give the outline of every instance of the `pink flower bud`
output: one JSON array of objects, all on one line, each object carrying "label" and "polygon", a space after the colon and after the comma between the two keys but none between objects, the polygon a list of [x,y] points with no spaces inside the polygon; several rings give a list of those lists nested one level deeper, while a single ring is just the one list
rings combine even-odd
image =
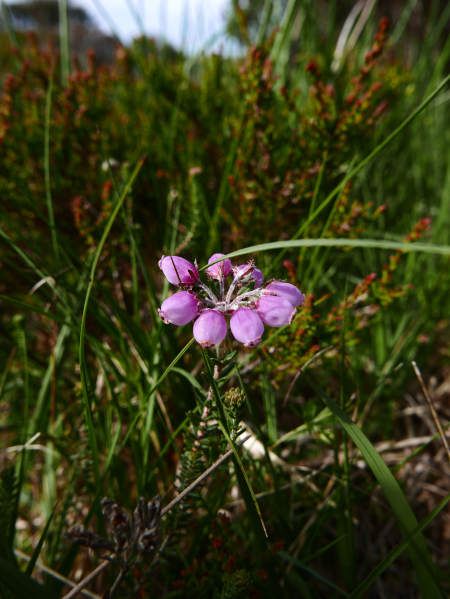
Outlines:
[{"label": "pink flower bud", "polygon": [[[262,271],[254,267],[251,273],[250,279],[254,279],[255,281],[254,289],[260,288],[264,280],[264,276]],[[248,274],[254,263],[248,263],[250,264],[242,265],[236,267],[235,271],[237,275],[243,278]]]},{"label": "pink flower bud", "polygon": [[227,331],[227,325],[224,316],[215,310],[208,309],[203,311],[194,324],[193,331],[194,336],[198,343],[204,348],[210,348],[219,343],[225,338]]},{"label": "pink flower bud", "polygon": [[279,281],[273,281],[266,287],[266,291],[275,292],[277,296],[282,297],[286,299],[290,302],[293,307],[301,306],[304,300],[304,296],[298,288],[291,284],[285,282]]},{"label": "pink flower bud", "polygon": [[158,264],[160,268],[170,283],[177,285],[184,284],[189,285],[193,285],[199,277],[198,269],[191,263],[183,258],[176,256],[172,256],[164,257],[164,254]]},{"label": "pink flower bud", "polygon": [[[219,279],[219,266],[223,267],[222,268],[223,276],[226,277],[230,274],[231,270],[231,262],[229,259],[225,259],[224,261],[218,262],[212,266],[206,269],[206,273],[213,279]],[[212,255],[208,261],[208,264],[224,256],[224,254],[217,253]]]},{"label": "pink flower bud", "polygon": [[196,295],[187,291],[180,291],[164,301],[161,307],[158,311],[159,315],[165,324],[170,323],[179,326],[185,325],[193,319],[198,314],[199,302]]},{"label": "pink flower bud", "polygon": [[280,327],[291,323],[296,313],[296,311],[288,300],[283,297],[271,296],[264,296],[256,302],[257,312],[264,323],[274,327]]},{"label": "pink flower bud", "polygon": [[243,307],[239,307],[232,315],[230,321],[230,326],[233,336],[247,347],[252,348],[256,346],[260,343],[262,335],[264,331],[264,325],[258,314],[249,308]]}]

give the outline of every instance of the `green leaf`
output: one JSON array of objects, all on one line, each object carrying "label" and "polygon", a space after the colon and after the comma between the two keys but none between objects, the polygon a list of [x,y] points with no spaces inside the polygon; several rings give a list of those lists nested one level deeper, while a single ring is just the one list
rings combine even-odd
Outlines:
[{"label": "green leaf", "polygon": [[26,569],[26,575],[31,576],[35,565],[40,553],[47,534],[52,520],[57,506],[56,504],[51,513],[48,519],[45,527],[29,562]]},{"label": "green leaf", "polygon": [[293,564],[296,568],[300,569],[307,573],[343,596],[348,597],[348,593],[320,574],[314,570],[303,564],[293,556],[281,550],[277,555],[288,561]]},{"label": "green leaf", "polygon": [[[338,419],[359,450],[378,481],[393,511],[402,534],[405,538],[412,533],[418,524],[413,512],[397,481],[383,460],[368,439],[360,429],[342,409],[319,387],[307,376],[303,375],[322,400]],[[434,564],[423,536],[418,533],[414,542],[410,541],[408,548],[422,595],[428,599],[442,599],[444,596],[440,588]]]},{"label": "green leaf", "polygon": [[359,599],[363,594],[398,556],[407,548],[412,540],[427,526],[450,501],[450,494],[445,499],[432,510],[409,535],[390,552],[378,565],[372,572],[357,588],[350,596],[349,599]]},{"label": "green leaf", "polygon": [[139,160],[135,168],[123,190],[121,195],[114,207],[113,211],[110,216],[101,238],[94,257],[91,268],[91,280],[94,279],[95,272],[98,261],[105,242],[112,227],[116,217],[122,205],[126,198],[131,187],[143,164],[145,160],[145,156],[142,156]]},{"label": "green leaf", "polygon": [[201,271],[210,266],[227,258],[234,258],[252,253],[267,251],[278,249],[285,249],[307,247],[365,248],[371,248],[383,250],[396,250],[427,253],[445,255],[450,255],[450,246],[424,243],[413,243],[397,242],[389,240],[361,239],[347,239],[319,238],[317,239],[311,239],[279,241],[251,246],[230,253],[219,259],[204,266],[199,269]]},{"label": "green leaf", "polygon": [[0,558],[0,588],[5,588],[13,592],[20,599],[56,599],[56,595],[51,592],[33,579],[28,576],[17,567]]},{"label": "green leaf", "polygon": [[53,250],[56,265],[59,266],[59,249],[55,224],[50,183],[50,158],[49,154],[50,134],[51,99],[52,98],[53,78],[50,77],[46,98],[45,121],[44,154],[45,187],[47,204],[48,217],[50,228]]},{"label": "green leaf", "polygon": [[227,423],[219,392],[213,376],[213,371],[206,351],[202,349],[203,356],[208,375],[209,383],[211,385],[219,414],[218,423],[230,447],[233,451],[233,458],[236,474],[243,498],[247,508],[257,544],[261,552],[266,548],[266,540],[267,534],[258,503],[243,465],[235,443],[230,438],[227,428]]},{"label": "green leaf", "polygon": [[194,376],[193,376],[187,371],[183,369],[176,367],[172,367],[172,371],[182,376],[188,380],[193,387],[197,389],[203,393],[203,389]]},{"label": "green leaf", "polygon": [[88,390],[87,373],[84,349],[84,343],[87,312],[90,294],[93,286],[96,268],[99,258],[105,242],[117,215],[133,183],[143,164],[145,157],[141,157],[123,190],[121,196],[117,201],[107,223],[94,256],[91,267],[90,280],[87,292],[83,311],[81,328],[80,333],[79,358],[80,362],[80,374],[82,386],[89,440],[91,448],[96,482],[98,484],[100,480],[100,472],[98,448],[91,411],[89,394]]},{"label": "green leaf", "polygon": [[174,359],[148,393],[145,401],[133,420],[128,429],[121,447],[121,451],[125,446],[127,441],[135,427],[142,413],[147,406],[147,402],[149,398],[163,381],[176,364],[186,352],[195,342],[195,338],[192,338],[190,342],[184,347]]},{"label": "green leaf", "polygon": [[[256,251],[265,251],[271,249],[284,249],[294,247],[317,247],[320,245],[327,247],[384,247],[377,245],[358,245],[362,240],[346,240],[352,243],[345,243],[345,240],[335,240],[331,239],[317,240],[302,240],[298,245],[294,244],[294,240],[298,239],[311,222],[329,203],[340,191],[347,181],[352,178],[383,149],[394,139],[422,112],[447,84],[450,80],[449,74],[424,101],[379,145],[353,169],[348,174],[326,198],[315,211],[311,214],[296,232],[292,240],[284,242],[275,242],[272,244],[263,244],[228,254],[225,258],[229,258],[247,254]],[[421,251],[435,253],[442,253],[446,255],[450,255],[450,248],[447,246],[433,246],[430,244],[412,244],[416,246],[415,251]],[[409,244],[393,244],[388,246],[384,246],[385,249],[411,249],[402,247]],[[214,262],[204,266],[201,270],[223,259],[223,258]],[[390,243],[388,242],[377,242],[373,239],[373,243]],[[279,256],[275,263],[278,263],[282,256]],[[211,245],[207,247],[211,251]],[[416,248],[421,245],[421,249]],[[212,233],[216,234],[213,229]],[[367,242],[371,240],[363,240]]]}]

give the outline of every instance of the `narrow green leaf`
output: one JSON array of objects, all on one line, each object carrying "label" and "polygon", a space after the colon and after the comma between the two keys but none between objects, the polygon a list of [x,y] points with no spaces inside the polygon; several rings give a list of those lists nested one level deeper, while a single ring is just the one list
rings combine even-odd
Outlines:
[{"label": "narrow green leaf", "polygon": [[[206,351],[202,349],[204,361],[207,371],[208,378],[210,383],[219,413],[218,423],[220,428],[230,447],[233,451],[236,471],[242,494],[250,517],[257,542],[262,551],[265,547],[265,539],[268,536],[256,497],[251,485],[235,444],[230,437],[227,429],[226,418],[219,391],[213,376],[213,371]],[[240,482],[239,472],[240,471],[244,480]],[[245,490],[249,490],[250,498]],[[241,484],[245,481],[245,485]]]},{"label": "narrow green leaf", "polygon": [[194,344],[196,338],[192,338],[190,342],[184,347],[174,359],[148,393],[145,401],[139,410],[129,427],[126,434],[123,442],[121,448],[125,447],[127,441],[134,429],[139,419],[147,404],[149,398],[155,391],[174,367],[175,365],[192,345]]},{"label": "narrow green leaf", "polygon": [[413,539],[431,522],[450,501],[450,495],[449,495],[437,505],[420,523],[411,533],[388,554],[378,565],[372,572],[355,590],[350,596],[349,599],[359,599],[368,589],[408,546]]},{"label": "narrow green leaf", "polygon": [[68,8],[68,4],[67,0],[59,0],[59,26],[60,42],[61,64],[61,77],[63,84],[66,84],[70,73],[70,61],[69,38]]},{"label": "narrow green leaf", "polygon": [[201,391],[203,391],[203,389],[197,380],[188,372],[187,371],[177,367],[172,367],[173,372],[175,372],[180,375],[187,379],[191,384],[194,387]]},{"label": "narrow green leaf", "polygon": [[450,255],[450,246],[425,243],[413,243],[399,242],[388,240],[362,239],[336,239],[330,238],[320,239],[311,239],[279,241],[251,246],[230,253],[221,258],[203,266],[198,270],[202,271],[208,267],[227,258],[234,258],[252,253],[281,249],[287,249],[300,247],[325,247],[348,248],[371,248],[383,250],[396,250],[414,252],[419,252],[442,255],[446,256]]},{"label": "narrow green leaf", "polygon": [[28,576],[17,567],[0,558],[0,588],[4,588],[16,594],[19,599],[56,599],[56,595],[51,592],[33,579]]},{"label": "narrow green leaf", "polygon": [[[307,376],[302,375],[321,398],[326,405],[338,419],[345,430],[358,448],[377,479],[393,511],[402,534],[406,538],[417,526],[417,521],[413,512],[397,481],[383,460],[365,435],[344,411],[319,387]],[[419,532],[415,541],[408,546],[409,552],[418,581],[422,596],[428,599],[442,599],[442,594],[433,562],[424,538]]]},{"label": "narrow green leaf", "polygon": [[265,0],[264,6],[263,8],[262,15],[258,32],[256,45],[261,46],[266,38],[266,34],[272,12],[273,0]]},{"label": "narrow green leaf", "polygon": [[7,540],[4,527],[0,527],[0,558],[4,560],[5,562],[14,565],[18,565],[14,554]]},{"label": "narrow green leaf", "polygon": [[[25,310],[28,310],[36,313],[45,316],[51,320],[63,325],[69,324],[62,318],[56,316],[49,311],[38,308],[25,302],[20,301],[0,294],[0,300],[5,301],[12,304],[17,306]],[[75,330],[79,330],[73,325],[68,325]]]},{"label": "narrow green leaf", "polygon": [[[227,255],[228,258],[246,254],[252,251],[263,251],[266,249],[283,249],[293,247],[308,247],[308,244],[293,245],[293,241],[299,238],[312,221],[331,201],[340,191],[347,181],[351,179],[392,141],[422,112],[447,84],[450,80],[449,74],[436,88],[411,114],[411,115],[365,158],[354,168],[350,171],[347,175],[325,199],[320,205],[306,220],[295,233],[292,240],[287,242],[274,242],[282,244],[277,246],[273,244],[271,248],[264,248],[256,246],[244,250],[240,250],[242,254],[235,252]],[[437,248],[444,247],[447,251],[432,251],[430,244],[414,244],[417,245],[428,246],[429,250],[414,250],[417,251],[430,251],[433,253],[443,253],[447,255],[450,253],[450,248],[445,248],[445,246],[434,246]],[[339,247],[340,244],[335,245],[325,242],[342,242],[345,240],[323,240],[323,246]],[[282,251],[275,261],[275,265],[279,263],[284,253]],[[369,246],[360,246],[350,243],[349,246],[358,247],[382,247],[377,245]],[[302,240],[305,241],[316,241],[310,247],[318,246],[318,240]],[[390,246],[385,249],[404,249],[400,247],[395,248]],[[207,249],[211,250],[211,244],[209,244]],[[358,242],[361,240],[350,240],[349,241]],[[262,244],[265,246],[272,244]]]},{"label": "narrow green leaf", "polygon": [[[20,48],[20,45],[13,23],[9,7],[7,3],[0,0],[1,15],[3,19],[10,41],[11,45]],[[19,60],[17,58],[17,63]]]},{"label": "narrow green leaf", "polygon": [[84,402],[85,413],[88,430],[88,434],[91,450],[96,484],[98,485],[100,480],[100,475],[99,458],[97,441],[91,412],[89,392],[87,379],[85,355],[84,350],[84,344],[87,308],[93,283],[94,282],[90,281],[86,297],[83,313],[80,334],[79,356],[80,368],[80,373]]},{"label": "narrow green leaf", "polygon": [[89,397],[84,348],[84,343],[87,311],[91,292],[94,281],[95,272],[98,261],[105,242],[117,215],[123,204],[131,187],[145,160],[145,156],[141,156],[133,172],[123,190],[121,196],[117,201],[106,225],[93,259],[90,272],[90,278],[83,311],[80,333],[79,358],[80,364],[80,374],[82,386],[89,440],[91,448],[96,482],[98,484],[100,480],[100,474],[98,448],[92,417]]},{"label": "narrow green leaf", "polygon": [[[242,137],[239,135],[235,137],[228,153],[214,210],[211,218],[211,222],[208,235],[208,243],[206,249],[206,255],[211,255],[218,241],[219,237],[221,214],[221,210],[229,194],[229,176],[232,171],[238,147]],[[238,120],[239,124],[237,129],[242,136],[244,129],[244,124],[247,105],[245,99],[243,99],[240,106]]]},{"label": "narrow green leaf", "polygon": [[34,567],[39,556],[46,537],[52,520],[57,506],[59,504],[56,504],[51,513],[49,517],[36,547],[33,552],[32,556],[27,566],[25,573],[31,577]]},{"label": "narrow green leaf", "polygon": [[131,187],[145,160],[146,156],[144,155],[139,159],[135,168],[123,190],[121,195],[114,207],[113,211],[110,216],[101,238],[92,262],[91,269],[91,280],[93,280],[98,261],[105,242],[112,227],[116,217],[122,205],[126,198]]},{"label": "narrow green leaf", "polygon": [[50,184],[50,156],[49,152],[50,136],[51,99],[52,99],[53,80],[50,76],[46,98],[45,121],[44,150],[45,191],[46,191],[47,208],[54,256],[57,268],[59,265],[59,250],[54,217],[53,207]]},{"label": "narrow green leaf", "polygon": [[284,551],[280,551],[277,555],[291,563],[297,568],[307,573],[338,593],[343,596],[348,597],[348,593],[326,578],[314,570],[307,566],[306,566],[294,557]]}]

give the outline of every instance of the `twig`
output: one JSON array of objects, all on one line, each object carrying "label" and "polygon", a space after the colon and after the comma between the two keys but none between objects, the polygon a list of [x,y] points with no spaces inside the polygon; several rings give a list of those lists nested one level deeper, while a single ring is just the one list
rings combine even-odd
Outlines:
[{"label": "twig", "polygon": [[435,423],[440,436],[448,457],[450,462],[450,447],[447,439],[439,419],[438,415],[431,398],[426,388],[423,380],[422,375],[415,361],[412,361],[412,365],[415,371],[415,373],[418,379],[425,397],[429,406],[429,408]]},{"label": "twig", "polygon": [[[61,599],[74,599],[90,582],[96,578],[98,574],[99,574],[108,567],[110,563],[109,561],[106,561],[101,564],[85,578],[67,594]],[[99,597],[96,594],[95,597]]]},{"label": "twig", "polygon": [[[190,485],[183,491],[170,503],[161,511],[161,517],[167,513],[188,494],[193,490],[219,466],[224,462],[232,455],[233,450],[231,449],[221,456],[202,474]],[[92,572],[67,594],[61,599],[74,599],[79,592],[88,584],[101,572],[107,568],[110,562],[109,561],[105,561]],[[239,441],[240,446],[252,435],[247,435]],[[68,584],[74,584],[68,582]]]},{"label": "twig", "polygon": [[[166,507],[162,509],[161,513],[161,517],[167,513],[178,503],[187,495],[191,492],[220,465],[228,459],[232,454],[234,450],[231,449],[221,456],[202,474],[190,485],[184,490],[170,503]],[[238,441],[241,446],[251,435],[247,435],[241,440]]]},{"label": "twig", "polygon": [[[76,583],[65,577],[53,570],[44,565],[38,560],[35,565],[38,569],[65,584],[72,587],[76,588]],[[16,548],[14,552],[16,556],[25,561],[29,562],[32,558]],[[87,597],[89,597],[92,599],[100,599],[100,596],[87,590],[80,590],[76,592],[80,592]]]}]

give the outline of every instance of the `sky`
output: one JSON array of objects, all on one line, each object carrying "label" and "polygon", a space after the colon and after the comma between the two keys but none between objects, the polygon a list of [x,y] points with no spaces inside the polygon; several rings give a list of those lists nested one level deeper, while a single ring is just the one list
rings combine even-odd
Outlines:
[{"label": "sky", "polygon": [[[139,14],[146,34],[152,37],[162,37],[177,48],[182,48],[186,51],[193,52],[201,50],[212,38],[216,40],[211,49],[217,49],[220,42],[216,39],[224,27],[226,13],[232,0],[72,0],[71,5],[85,8],[94,19],[98,27],[107,33],[111,33],[113,27],[123,42],[127,43],[134,37],[140,35],[140,29],[135,16],[133,10]],[[106,11],[109,16],[109,20],[103,15]]]}]

